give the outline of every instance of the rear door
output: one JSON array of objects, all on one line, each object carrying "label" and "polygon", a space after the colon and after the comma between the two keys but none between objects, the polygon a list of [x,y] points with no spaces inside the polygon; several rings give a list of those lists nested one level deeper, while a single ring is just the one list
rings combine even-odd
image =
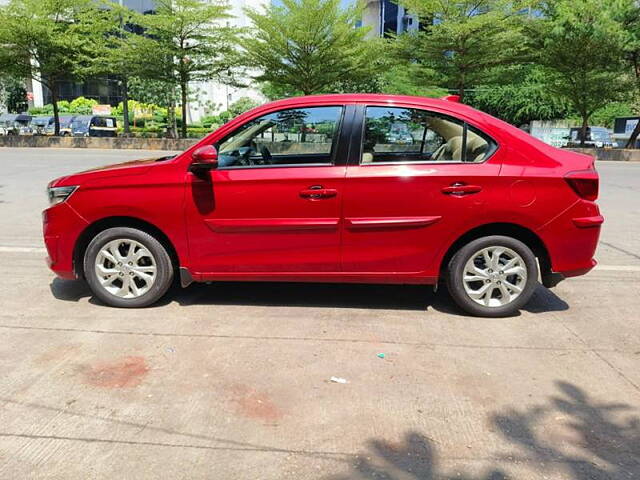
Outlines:
[{"label": "rear door", "polygon": [[344,196],[343,268],[345,272],[382,274],[387,273],[398,273],[434,276],[438,274],[438,266],[434,265],[434,260],[455,232],[463,231],[466,225],[474,224],[486,209],[500,166],[492,157],[497,146],[493,140],[462,120],[439,112],[424,109],[373,104],[358,107],[356,117],[362,128],[352,139],[352,153],[347,171],[347,179]]}]

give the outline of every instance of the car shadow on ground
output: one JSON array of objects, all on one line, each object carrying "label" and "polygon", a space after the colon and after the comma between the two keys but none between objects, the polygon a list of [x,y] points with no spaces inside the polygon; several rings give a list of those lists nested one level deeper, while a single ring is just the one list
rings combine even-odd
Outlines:
[{"label": "car shadow on ground", "polygon": [[[353,458],[348,474],[326,477],[332,480],[382,479],[389,480],[502,480],[518,478],[509,476],[506,472],[509,466],[525,465],[536,473],[523,478],[560,478],[568,480],[618,480],[640,478],[640,418],[636,415],[637,409],[627,403],[596,400],[580,387],[566,381],[555,381],[556,393],[544,401],[524,408],[510,407],[489,415],[487,424],[509,447],[505,450],[482,455],[485,472],[473,474],[465,473],[465,467],[474,464],[472,450],[465,456],[470,460],[461,468],[456,466],[456,458],[439,458],[435,441],[419,431],[413,430],[406,432],[401,441],[374,438],[366,441],[366,451]],[[567,432],[562,435],[557,434],[558,426]]]},{"label": "car shadow on ground", "polygon": [[[185,289],[175,286],[171,288],[167,295],[152,307],[162,307],[174,301],[184,306],[201,305],[281,306],[327,308],[345,308],[426,311],[431,308],[439,312],[454,315],[465,315],[455,304],[444,287],[439,288],[435,293],[432,286],[418,285],[325,284],[321,283],[245,282],[216,282],[212,283],[195,283]],[[104,305],[94,297],[84,281],[67,281],[55,278],[49,288],[56,299],[68,301],[78,301],[83,298],[90,297],[90,302],[97,305]],[[567,310],[569,305],[548,289],[539,285],[524,310],[531,313],[538,313]]]}]

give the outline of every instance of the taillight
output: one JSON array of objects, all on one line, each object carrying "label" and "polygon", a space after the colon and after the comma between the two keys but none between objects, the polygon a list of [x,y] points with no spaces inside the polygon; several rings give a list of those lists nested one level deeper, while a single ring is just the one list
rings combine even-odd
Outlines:
[{"label": "taillight", "polygon": [[593,201],[597,199],[599,191],[599,177],[597,171],[589,169],[591,170],[583,170],[570,172],[564,177],[569,186],[575,191],[578,196],[586,200]]}]

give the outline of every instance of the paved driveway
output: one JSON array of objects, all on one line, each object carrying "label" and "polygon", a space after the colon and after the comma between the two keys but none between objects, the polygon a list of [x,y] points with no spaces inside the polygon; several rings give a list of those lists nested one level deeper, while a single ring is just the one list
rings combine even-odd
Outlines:
[{"label": "paved driveway", "polygon": [[[602,266],[587,276],[563,282],[552,292],[541,287],[521,316],[505,319],[479,319],[462,316],[443,292],[434,295],[428,287],[274,284],[231,284],[193,285],[156,307],[137,311],[105,308],[92,299],[83,283],[58,281],[44,266],[39,214],[46,203],[44,188],[49,179],[75,170],[158,152],[0,149],[0,263],[3,272],[0,298],[0,479],[26,478],[389,479],[640,479],[640,164],[601,163],[598,167],[602,177],[602,208],[607,218],[598,257]],[[328,381],[332,376],[346,378],[346,385]]]}]

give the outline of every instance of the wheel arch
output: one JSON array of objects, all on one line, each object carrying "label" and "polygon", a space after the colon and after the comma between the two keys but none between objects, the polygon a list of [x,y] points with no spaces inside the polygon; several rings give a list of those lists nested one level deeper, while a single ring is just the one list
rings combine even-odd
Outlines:
[{"label": "wheel arch", "polygon": [[491,223],[475,227],[463,234],[454,241],[447,250],[440,263],[440,269],[441,277],[453,255],[463,246],[468,243],[479,238],[492,235],[501,235],[517,239],[529,247],[538,260],[540,265],[540,273],[543,277],[551,272],[551,262],[548,250],[541,238],[533,231],[520,225],[513,223],[503,222],[505,223]]},{"label": "wheel arch", "polygon": [[99,219],[87,226],[80,235],[74,247],[73,256],[73,267],[78,278],[84,278],[84,272],[82,267],[85,253],[89,244],[94,237],[101,232],[109,228],[120,227],[127,227],[139,229],[155,237],[167,250],[171,259],[176,274],[180,264],[177,252],[173,243],[167,235],[159,228],[155,225],[149,222],[136,217],[124,216],[112,216]]}]

